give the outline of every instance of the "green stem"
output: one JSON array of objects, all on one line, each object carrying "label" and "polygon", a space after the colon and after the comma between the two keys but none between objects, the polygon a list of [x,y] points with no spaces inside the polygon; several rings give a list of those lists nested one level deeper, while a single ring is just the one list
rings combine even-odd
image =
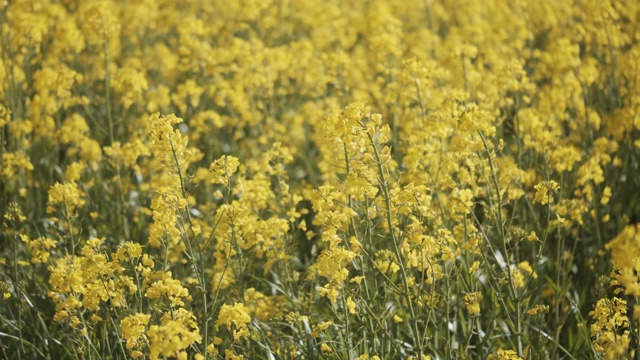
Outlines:
[{"label": "green stem", "polygon": [[497,219],[497,227],[498,233],[501,239],[502,248],[504,253],[509,280],[508,282],[510,296],[516,307],[515,326],[518,354],[521,358],[523,355],[522,333],[521,322],[521,310],[519,300],[519,298],[515,284],[513,271],[510,265],[510,261],[502,216],[502,200],[499,183],[497,177],[497,171],[493,162],[490,149],[484,136],[480,130],[477,131],[481,139],[486,152],[491,172],[491,178],[496,191],[497,205],[496,213]]},{"label": "green stem", "polygon": [[380,157],[379,151],[371,134],[366,131],[366,127],[362,123],[370,142],[370,144],[373,149],[380,177],[380,183],[384,196],[386,211],[386,219],[393,245],[395,254],[398,260],[401,271],[404,288],[404,296],[407,302],[412,320],[412,325],[411,330],[413,334],[415,345],[418,350],[418,359],[421,359],[423,355],[421,341],[419,335],[420,333],[417,326],[416,315],[410,295],[410,289],[407,278],[408,278],[407,272],[403,260],[398,241],[393,230],[393,223],[391,215],[391,203],[388,184],[385,176],[381,158]]},{"label": "green stem", "polygon": [[22,355],[25,351],[24,346],[24,341],[22,331],[22,306],[21,302],[22,293],[18,276],[18,252],[17,245],[18,237],[14,235],[13,248],[13,260],[14,282],[16,296],[18,303],[18,321],[17,325],[20,342],[20,347],[18,353],[18,359],[22,359]]}]

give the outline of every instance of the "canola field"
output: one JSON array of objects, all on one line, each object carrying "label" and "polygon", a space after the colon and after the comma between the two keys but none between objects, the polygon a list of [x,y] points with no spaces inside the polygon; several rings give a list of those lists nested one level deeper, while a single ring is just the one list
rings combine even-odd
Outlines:
[{"label": "canola field", "polygon": [[0,2],[0,359],[250,359],[412,359],[638,359],[640,355],[640,2],[628,0],[12,0]]}]

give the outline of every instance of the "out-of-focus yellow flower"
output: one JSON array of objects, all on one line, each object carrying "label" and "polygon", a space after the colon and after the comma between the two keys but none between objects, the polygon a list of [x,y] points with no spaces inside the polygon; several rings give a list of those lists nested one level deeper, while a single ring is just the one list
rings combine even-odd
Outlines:
[{"label": "out-of-focus yellow flower", "polygon": [[65,212],[71,216],[74,214],[77,208],[84,206],[85,202],[84,198],[84,194],[76,184],[72,183],[56,183],[49,189],[48,194],[49,195],[47,211],[50,213],[55,211],[55,206],[62,206]]},{"label": "out-of-focus yellow flower", "polygon": [[151,316],[148,314],[143,314],[140,313],[128,316],[121,320],[121,329],[123,338],[126,340],[126,345],[127,349],[131,349],[136,346],[137,341],[144,332],[147,325]]},{"label": "out-of-focus yellow flower", "polygon": [[594,347],[597,352],[604,353],[605,359],[616,359],[626,354],[630,343],[629,320],[627,316],[627,304],[626,300],[616,297],[612,299],[603,298],[599,300],[594,309],[589,314],[594,321],[590,326],[589,330],[592,338],[594,338]]},{"label": "out-of-focus yellow flower", "polygon": [[544,205],[543,204],[554,203],[553,192],[558,190],[560,187],[558,183],[553,180],[548,181],[544,181],[538,184],[534,187],[536,191],[534,201]]},{"label": "out-of-focus yellow flower", "polygon": [[19,152],[17,153],[2,153],[2,170],[0,173],[1,176],[7,180],[12,180],[16,178],[18,174],[21,170],[28,172],[33,170],[34,168],[27,154]]},{"label": "out-of-focus yellow flower", "polygon": [[490,354],[488,357],[489,360],[522,360],[522,358],[518,356],[517,352],[516,352],[512,350],[508,350],[500,349],[494,354]]},{"label": "out-of-focus yellow flower", "polygon": [[622,286],[625,294],[636,297],[640,297],[640,283],[639,279],[640,265],[640,224],[627,226],[613,239],[606,244],[605,248],[611,251],[611,256],[614,266],[617,270],[613,274],[614,277],[618,284]]},{"label": "out-of-focus yellow flower", "polygon": [[201,337],[198,329],[192,326],[186,326],[181,322],[174,320],[163,320],[162,325],[151,325],[146,333],[149,340],[149,356],[151,360],[156,360],[163,356],[174,356],[183,353],[192,345],[201,341]]},{"label": "out-of-focus yellow flower", "polygon": [[464,295],[464,303],[468,312],[470,316],[476,315],[480,313],[480,302],[483,298],[482,293],[480,292],[475,292],[471,293],[468,293]]},{"label": "out-of-focus yellow flower", "polygon": [[221,308],[216,323],[216,327],[225,326],[228,330],[232,332],[234,341],[247,338],[250,334],[248,326],[251,322],[251,317],[245,305],[241,303],[236,303],[232,305],[223,304]]},{"label": "out-of-focus yellow flower", "polygon": [[539,314],[544,314],[549,312],[549,306],[547,305],[538,305],[540,304],[536,305],[531,309],[527,311],[527,315],[528,314],[533,316]]}]

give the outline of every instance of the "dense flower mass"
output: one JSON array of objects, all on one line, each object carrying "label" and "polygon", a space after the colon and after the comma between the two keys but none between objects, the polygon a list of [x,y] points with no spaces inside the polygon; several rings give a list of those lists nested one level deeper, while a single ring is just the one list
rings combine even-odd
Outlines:
[{"label": "dense flower mass", "polygon": [[239,1],[97,0],[14,0],[0,2],[0,355],[20,359],[470,359],[631,359],[640,356],[640,117],[640,2],[628,0],[397,0],[243,0]]}]

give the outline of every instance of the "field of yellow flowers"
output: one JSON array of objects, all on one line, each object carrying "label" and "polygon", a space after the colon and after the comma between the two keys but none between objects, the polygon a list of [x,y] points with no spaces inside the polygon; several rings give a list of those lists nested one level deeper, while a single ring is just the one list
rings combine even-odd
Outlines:
[{"label": "field of yellow flowers", "polygon": [[640,353],[640,2],[629,0],[12,0],[0,2],[0,359],[413,359],[639,359]]}]

